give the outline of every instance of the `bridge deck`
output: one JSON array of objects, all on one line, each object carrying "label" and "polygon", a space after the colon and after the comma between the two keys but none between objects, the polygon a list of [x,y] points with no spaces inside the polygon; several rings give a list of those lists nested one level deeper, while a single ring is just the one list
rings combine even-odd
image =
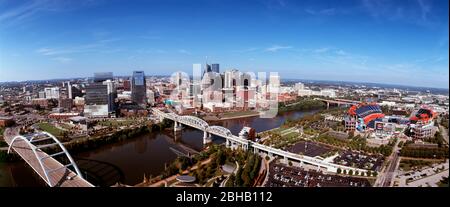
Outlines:
[{"label": "bridge deck", "polygon": [[[93,185],[79,176],[71,170],[67,168],[55,159],[51,157],[43,160],[42,162],[45,168],[50,170],[53,169],[60,169],[52,172],[49,172],[48,175],[51,182],[55,187],[94,187]],[[18,155],[28,163],[32,168],[44,181],[47,180],[45,174],[32,150],[28,144],[22,140],[16,140],[12,148]],[[38,149],[36,152],[39,157],[44,157],[48,156],[48,154]],[[14,136],[4,136],[5,141],[10,145]],[[70,177],[73,179],[66,179]],[[60,168],[65,168],[61,169]]]},{"label": "bridge deck", "polygon": [[[350,170],[362,172],[368,172],[364,169],[360,169],[352,167],[340,165],[333,163],[323,162],[325,161],[315,158],[306,156],[293,153],[261,144],[249,140],[243,139],[234,135],[227,135],[219,132],[215,130],[211,130],[210,127],[203,129],[201,127],[194,124],[188,123],[181,120],[176,120],[181,123],[201,130],[205,130],[207,132],[230,140],[235,142],[249,146],[250,145],[256,149],[268,152],[288,158],[299,161],[317,165],[328,168],[336,168],[336,169],[340,168],[346,170]],[[171,113],[164,113],[157,109],[153,109],[154,112],[164,117],[172,120],[177,119],[178,115]],[[329,101],[324,99],[317,99],[320,100]]]}]

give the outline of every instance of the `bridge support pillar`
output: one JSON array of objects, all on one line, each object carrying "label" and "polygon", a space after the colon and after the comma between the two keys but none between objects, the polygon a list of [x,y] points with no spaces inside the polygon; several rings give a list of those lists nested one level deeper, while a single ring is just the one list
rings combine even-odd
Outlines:
[{"label": "bridge support pillar", "polygon": [[231,144],[229,139],[226,139],[226,146],[227,148],[230,147],[230,143]]},{"label": "bridge support pillar", "polygon": [[203,144],[207,144],[211,142],[212,141],[211,138],[210,134],[205,131],[204,130],[203,143]]},{"label": "bridge support pillar", "polygon": [[181,131],[182,130],[182,126],[181,123],[179,123],[175,121],[174,124],[174,131]]},{"label": "bridge support pillar", "polygon": [[249,150],[248,149],[248,145],[244,144],[241,144],[241,148],[245,151]]}]

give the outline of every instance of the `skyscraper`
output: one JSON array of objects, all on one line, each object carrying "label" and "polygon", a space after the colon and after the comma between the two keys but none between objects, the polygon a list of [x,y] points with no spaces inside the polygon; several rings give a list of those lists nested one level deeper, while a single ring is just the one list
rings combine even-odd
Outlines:
[{"label": "skyscraper", "polygon": [[111,112],[115,110],[115,100],[117,97],[117,93],[116,88],[114,82],[110,80],[107,80],[102,83],[107,86],[108,102],[108,111]]},{"label": "skyscraper", "polygon": [[115,91],[114,82],[112,82],[113,76],[112,72],[107,72],[105,73],[95,73],[94,76],[93,82],[86,86],[86,91],[84,112],[86,116],[93,117],[106,117],[114,110],[115,98]]},{"label": "skyscraper", "polygon": [[215,63],[217,64],[212,64],[211,67],[211,71],[213,72],[220,73],[219,66],[219,64]]},{"label": "skyscraper", "polygon": [[205,75],[206,74],[212,71],[211,67],[212,66],[206,63],[205,66],[202,76],[202,80]]},{"label": "skyscraper", "polygon": [[103,85],[102,83],[92,83],[88,85],[87,84],[86,89],[85,103],[84,112],[85,116],[90,117],[107,117],[108,115],[108,101],[109,103],[107,85]]},{"label": "skyscraper", "polygon": [[144,105],[146,102],[146,84],[144,71],[134,71],[133,74],[131,82],[132,96],[132,101],[140,105]]},{"label": "skyscraper", "polygon": [[101,82],[108,80],[113,80],[113,73],[111,72],[101,72],[99,73],[94,73],[94,82],[100,83]]},{"label": "skyscraper", "polygon": [[69,80],[67,83],[67,98],[72,99],[73,99],[72,88],[72,86]]}]

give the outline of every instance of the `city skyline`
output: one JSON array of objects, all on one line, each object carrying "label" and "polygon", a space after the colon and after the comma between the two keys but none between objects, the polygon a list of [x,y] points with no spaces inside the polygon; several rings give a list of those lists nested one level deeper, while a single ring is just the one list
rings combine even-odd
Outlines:
[{"label": "city skyline", "polygon": [[362,82],[441,88],[448,88],[448,1],[369,1],[359,0],[336,3],[330,1],[310,2],[280,1],[219,2],[203,1],[189,2],[173,1],[165,2],[159,1],[141,2],[121,8],[121,1],[64,1],[16,1],[12,2],[0,1],[0,43],[0,82],[62,78],[90,77],[93,71],[111,71],[118,75],[130,75],[133,70],[142,70],[147,75],[168,75],[180,70],[188,73],[192,72],[192,63],[204,63],[208,55],[208,63],[219,63],[221,71],[236,68],[242,71],[263,72],[278,72],[282,78]]}]

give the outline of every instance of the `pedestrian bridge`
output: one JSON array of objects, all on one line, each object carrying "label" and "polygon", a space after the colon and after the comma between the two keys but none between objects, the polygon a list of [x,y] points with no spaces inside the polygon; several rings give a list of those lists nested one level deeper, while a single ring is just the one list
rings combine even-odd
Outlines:
[{"label": "pedestrian bridge", "polygon": [[359,174],[368,172],[367,170],[330,163],[322,160],[307,156],[293,153],[279,149],[268,146],[249,140],[233,135],[230,130],[224,127],[220,126],[211,126],[205,121],[197,117],[191,116],[181,116],[171,112],[166,113],[156,108],[152,108],[153,112],[156,116],[160,117],[161,121],[164,119],[169,119],[174,121],[174,127],[176,131],[178,129],[180,124],[183,124],[203,131],[204,133],[203,139],[205,144],[207,139],[210,137],[210,134],[225,138],[227,147],[234,146],[236,145],[241,147],[245,150],[253,149],[255,153],[266,153],[270,156],[279,156],[287,160],[291,160],[296,161],[302,163],[300,164],[307,163],[316,166],[320,168],[325,168],[331,172],[337,172],[337,168],[338,169],[349,171],[358,172]]},{"label": "pedestrian bridge", "polygon": [[[9,146],[8,151],[9,154],[13,149],[50,187],[94,187],[93,185],[83,178],[81,173],[73,159],[60,141],[50,133],[44,131],[32,134],[24,135],[19,135],[16,129],[12,128],[6,128],[4,135],[4,139]],[[42,150],[50,147],[55,147],[60,149],[62,151],[51,154],[48,154]],[[54,158],[59,156],[63,157],[68,160],[68,164],[63,164]],[[69,167],[74,168],[73,172]]]}]

